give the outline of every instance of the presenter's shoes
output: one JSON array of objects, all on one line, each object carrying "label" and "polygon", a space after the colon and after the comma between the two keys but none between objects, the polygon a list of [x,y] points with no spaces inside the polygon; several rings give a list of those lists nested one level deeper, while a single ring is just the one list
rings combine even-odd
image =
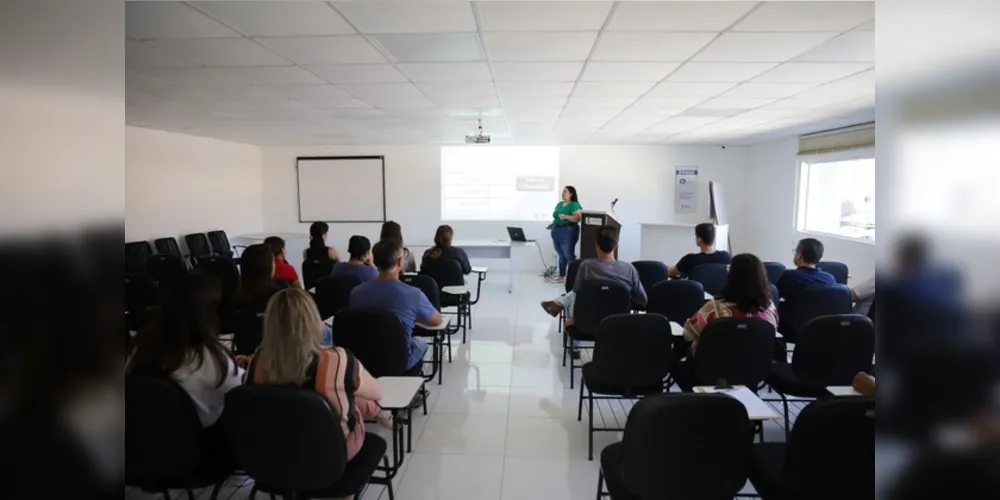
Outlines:
[{"label": "presenter's shoes", "polygon": [[553,301],[542,301],[541,306],[550,316],[554,317],[558,317],[563,311],[563,307],[557,303]]}]

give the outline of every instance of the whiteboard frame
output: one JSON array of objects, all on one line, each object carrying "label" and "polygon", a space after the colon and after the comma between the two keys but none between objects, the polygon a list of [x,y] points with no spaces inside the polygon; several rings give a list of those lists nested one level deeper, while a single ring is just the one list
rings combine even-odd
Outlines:
[{"label": "whiteboard frame", "polygon": [[[296,190],[298,209],[298,217],[300,223],[307,223],[322,222],[334,224],[349,224],[384,223],[388,220],[387,215],[386,180],[385,156],[305,156],[296,158]],[[382,201],[383,215],[381,220],[325,220],[321,221],[315,220],[304,220],[302,216],[301,182],[300,169],[299,163],[304,160],[311,161],[350,160],[380,160],[381,164],[382,190]]]}]

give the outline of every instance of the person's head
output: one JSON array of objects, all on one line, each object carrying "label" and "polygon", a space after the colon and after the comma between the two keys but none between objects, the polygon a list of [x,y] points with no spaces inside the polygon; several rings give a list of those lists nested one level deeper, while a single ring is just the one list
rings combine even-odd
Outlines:
[{"label": "person's head", "polygon": [[454,234],[453,228],[448,225],[440,225],[437,229],[434,239],[435,246],[440,249],[451,248]]},{"label": "person's head", "polygon": [[572,202],[579,202],[577,191],[575,187],[567,184],[562,192],[562,200],[567,203]]},{"label": "person's head", "polygon": [[716,227],[711,223],[703,223],[697,225],[695,229],[696,243],[701,249],[710,249],[714,247],[716,238]]},{"label": "person's head", "polygon": [[355,235],[350,238],[348,247],[348,251],[351,260],[360,261],[365,261],[368,257],[371,251],[371,244],[369,239],[365,236]]},{"label": "person's head", "polygon": [[255,244],[246,248],[241,255],[240,261],[241,275],[241,289],[246,290],[266,288],[270,283],[273,277],[275,271],[274,262],[274,257],[270,247],[262,244]]},{"label": "person's head", "polygon": [[903,236],[896,242],[893,255],[896,268],[903,273],[917,271],[927,266],[929,257],[929,250],[928,245],[925,239],[918,235],[909,234]]},{"label": "person's head", "polygon": [[745,312],[763,311],[768,309],[771,304],[770,285],[764,265],[758,257],[752,254],[741,254],[732,258],[729,271],[719,295],[727,301],[735,303],[739,309]]},{"label": "person's head", "polygon": [[404,245],[400,224],[394,221],[388,221],[383,224],[381,230],[380,241],[392,241],[401,247]]},{"label": "person's head", "polygon": [[397,274],[402,267],[403,251],[402,247],[393,240],[383,240],[376,244],[372,251],[374,264],[382,274]]},{"label": "person's head", "polygon": [[295,288],[289,288],[276,293],[270,300],[264,313],[263,328],[263,337],[257,357],[257,361],[263,374],[263,382],[274,384],[288,384],[301,385],[306,379],[308,369],[314,357],[322,348],[324,329],[315,301],[308,292]]},{"label": "person's head", "polygon": [[286,245],[285,241],[281,238],[276,236],[265,238],[264,245],[267,245],[270,249],[274,258],[280,258],[284,259],[286,256]]},{"label": "person's head", "polygon": [[220,343],[218,337],[220,328],[218,311],[222,296],[222,286],[214,276],[194,271],[185,275],[167,290],[151,320],[140,332],[136,340],[136,349],[129,364],[129,371],[150,374],[170,374],[195,359],[197,366],[210,361],[205,359],[206,348],[210,352],[220,377],[218,384],[222,385],[229,366],[229,356]]},{"label": "person's head", "polygon": [[595,243],[597,252],[600,257],[603,258],[613,257],[615,251],[618,245],[618,231],[613,227],[605,224],[598,229]]},{"label": "person's head", "polygon": [[824,245],[819,240],[812,238],[809,238],[800,240],[795,250],[793,262],[798,267],[813,267],[822,260],[824,253]]},{"label": "person's head", "polygon": [[325,243],[329,229],[329,225],[324,222],[313,222],[309,229],[310,239],[310,246],[325,246]]}]

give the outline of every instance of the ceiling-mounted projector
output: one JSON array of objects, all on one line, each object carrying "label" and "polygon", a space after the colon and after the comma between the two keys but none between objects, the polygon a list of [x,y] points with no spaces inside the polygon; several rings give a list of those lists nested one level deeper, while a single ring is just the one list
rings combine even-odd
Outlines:
[{"label": "ceiling-mounted projector", "polygon": [[483,128],[481,119],[480,118],[478,128],[478,132],[475,134],[470,134],[465,137],[466,144],[490,144],[492,139],[490,135],[485,135],[483,132]]}]

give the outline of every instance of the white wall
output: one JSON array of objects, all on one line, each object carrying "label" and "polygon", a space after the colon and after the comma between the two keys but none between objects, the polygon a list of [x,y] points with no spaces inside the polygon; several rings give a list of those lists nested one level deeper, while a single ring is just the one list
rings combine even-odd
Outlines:
[{"label": "white wall", "polygon": [[866,279],[875,269],[876,247],[874,243],[866,243],[840,238],[801,233],[795,229],[795,211],[798,161],[797,152],[798,142],[797,137],[786,140],[762,144],[747,148],[747,172],[745,189],[744,222],[751,231],[738,241],[734,238],[734,250],[738,252],[750,251],[767,261],[779,261],[791,266],[792,254],[798,240],[808,237],[815,237],[825,244],[825,259],[843,262],[849,266],[854,282]]},{"label": "white wall", "polygon": [[236,235],[262,231],[262,205],[260,147],[135,127],[125,127],[125,180],[126,204],[125,233],[126,241],[150,240],[161,237],[176,236],[183,246],[182,235],[219,229],[227,231],[231,239]]},{"label": "white wall", "polygon": [[[621,259],[636,260],[639,256],[639,222],[702,222],[708,219],[708,180],[720,181],[726,185],[734,220],[734,241],[744,233],[740,230],[743,174],[745,153],[741,148],[642,146],[567,146],[561,148],[560,183],[577,186],[584,208],[607,210],[612,199],[620,198],[616,211],[623,225],[621,248]],[[437,226],[441,224],[440,211],[441,186],[440,173],[440,146],[349,146],[345,147],[266,147],[262,149],[264,230],[268,232],[307,232],[309,226],[298,222],[295,161],[298,156],[325,156],[382,155],[386,157],[387,214],[389,219],[400,221],[408,244],[429,243]],[[674,165],[700,165],[702,181],[701,209],[697,215],[673,216],[673,169]],[[506,237],[505,222],[458,222],[452,224],[459,239],[490,239]],[[343,251],[351,234],[362,234],[377,240],[379,225],[333,224],[328,242]],[[540,239],[547,264],[552,264],[552,242],[542,223],[509,223],[523,226],[528,238]],[[537,253],[518,255],[520,271],[542,270]]]}]

